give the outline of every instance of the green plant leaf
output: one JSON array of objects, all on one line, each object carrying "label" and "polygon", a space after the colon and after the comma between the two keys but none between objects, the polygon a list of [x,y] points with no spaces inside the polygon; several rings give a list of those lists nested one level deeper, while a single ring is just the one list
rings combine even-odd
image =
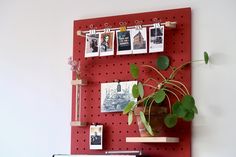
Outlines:
[{"label": "green plant leaf", "polygon": [[172,108],[173,114],[177,115],[177,116],[182,118],[186,115],[187,111],[183,106],[181,102],[178,101],[174,104],[173,104]]},{"label": "green plant leaf", "polygon": [[182,118],[186,121],[190,121],[193,120],[194,116],[194,112],[192,111],[188,111],[184,117]]},{"label": "green plant leaf", "polygon": [[135,64],[131,64],[130,67],[130,71],[133,78],[137,79],[139,75],[139,69]]},{"label": "green plant leaf", "polygon": [[185,95],[182,99],[181,103],[183,104],[183,107],[189,111],[193,111],[194,113],[198,113],[197,109],[195,105],[195,101],[193,97],[190,95]]},{"label": "green plant leaf", "polygon": [[131,110],[128,115],[128,125],[131,125],[133,120],[133,112]]},{"label": "green plant leaf", "polygon": [[154,134],[150,125],[146,120],[144,113],[141,111],[140,114],[140,118],[146,129],[151,136],[154,136]]},{"label": "green plant leaf", "polygon": [[138,91],[141,98],[143,98],[144,94],[144,91],[143,86],[141,82],[139,82],[138,85]]},{"label": "green plant leaf", "polygon": [[166,70],[169,66],[169,58],[166,56],[160,56],[157,60],[157,67],[162,70]]},{"label": "green plant leaf", "polygon": [[165,91],[161,89],[162,90],[160,90],[153,95],[153,99],[154,99],[156,103],[160,103],[164,100],[166,95]]},{"label": "green plant leaf", "polygon": [[127,114],[128,113],[132,110],[134,105],[135,105],[135,102],[134,101],[130,101],[125,107],[123,110],[123,114]]},{"label": "green plant leaf", "polygon": [[205,64],[208,64],[209,58],[209,56],[207,52],[205,50],[204,54],[204,58]]},{"label": "green plant leaf", "polygon": [[173,128],[177,123],[177,116],[173,114],[169,114],[165,117],[164,121],[165,125],[169,128]]},{"label": "green plant leaf", "polygon": [[139,92],[138,85],[134,84],[132,88],[132,94],[134,98],[138,98],[139,96]]}]

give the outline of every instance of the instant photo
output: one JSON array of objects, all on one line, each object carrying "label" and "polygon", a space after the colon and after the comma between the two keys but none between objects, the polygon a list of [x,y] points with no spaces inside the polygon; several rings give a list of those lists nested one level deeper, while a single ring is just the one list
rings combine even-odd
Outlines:
[{"label": "instant photo", "polygon": [[127,30],[124,32],[117,31],[117,55],[133,54],[132,53],[132,48],[131,33],[132,30]]},{"label": "instant photo", "polygon": [[114,38],[115,32],[113,31],[109,32],[106,32],[105,34],[105,32],[100,34],[100,42],[101,40],[100,44],[101,42],[100,47],[100,56],[105,56],[114,55]]},{"label": "instant photo", "polygon": [[97,33],[98,34],[87,34],[86,36],[86,40],[85,53],[85,57],[92,57],[99,56],[99,47],[98,49],[99,41],[99,36],[101,36]]},{"label": "instant photo", "polygon": [[133,50],[133,54],[136,54],[147,53],[147,30],[146,28],[142,28],[140,29],[133,29],[132,32]]},{"label": "instant photo", "polygon": [[127,81],[125,82],[119,82],[105,83],[101,83],[101,112],[123,112],[124,107],[131,101],[137,102],[136,101],[138,100],[132,97],[132,88],[134,84],[137,84],[137,81]]},{"label": "instant photo", "polygon": [[103,133],[103,125],[90,125],[90,149],[102,149]]},{"label": "instant photo", "polygon": [[152,53],[159,52],[163,52],[164,50],[164,26],[162,26],[155,28],[153,27],[149,28],[149,52]]}]

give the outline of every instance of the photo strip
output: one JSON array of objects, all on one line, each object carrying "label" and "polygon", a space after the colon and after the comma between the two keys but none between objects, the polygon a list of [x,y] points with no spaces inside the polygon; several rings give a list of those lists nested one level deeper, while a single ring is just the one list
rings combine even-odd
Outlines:
[{"label": "photo strip", "polygon": [[146,26],[145,28],[137,29],[133,29],[132,32],[132,39],[133,45],[132,43],[133,47],[133,54],[138,54],[147,53],[147,31]]},{"label": "photo strip", "polygon": [[98,46],[99,44],[99,40],[100,34],[98,33],[94,34],[86,34],[86,38],[85,53],[85,57],[92,57],[99,56],[99,50]]},{"label": "photo strip", "polygon": [[89,135],[90,141],[89,139],[90,143],[90,149],[93,150],[100,150],[104,148],[102,148],[103,136],[103,125],[90,125],[90,137]]},{"label": "photo strip", "polygon": [[115,32],[113,31],[109,31],[111,32],[105,32],[100,34],[100,56],[105,56],[114,55],[114,40]]},{"label": "photo strip", "polygon": [[127,104],[131,101],[137,102],[136,101],[138,100],[132,97],[132,88],[134,84],[137,84],[137,81],[126,81],[124,82],[117,82],[105,83],[101,83],[101,112],[123,112],[123,110]]},{"label": "photo strip", "polygon": [[119,30],[116,32],[117,42],[117,55],[121,55],[132,54],[132,42],[131,40],[132,30],[127,29],[126,31],[122,32]]},{"label": "photo strip", "polygon": [[159,26],[161,27],[150,27],[149,30],[149,53],[162,52],[164,51],[164,26]]}]

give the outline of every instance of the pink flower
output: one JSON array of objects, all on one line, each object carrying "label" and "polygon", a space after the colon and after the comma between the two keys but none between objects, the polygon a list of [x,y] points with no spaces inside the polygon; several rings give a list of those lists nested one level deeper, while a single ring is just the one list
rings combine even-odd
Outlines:
[{"label": "pink flower", "polygon": [[72,57],[69,57],[68,60],[68,64],[71,65],[71,70],[76,72],[77,76],[78,79],[80,76],[80,61],[74,60],[73,61]]}]

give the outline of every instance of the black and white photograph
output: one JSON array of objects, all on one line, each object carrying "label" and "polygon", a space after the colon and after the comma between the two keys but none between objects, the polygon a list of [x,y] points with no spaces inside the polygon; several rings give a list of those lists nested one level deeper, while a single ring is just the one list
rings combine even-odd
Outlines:
[{"label": "black and white photograph", "polygon": [[94,34],[87,34],[86,37],[85,53],[85,57],[92,57],[99,56],[99,47],[98,49],[99,42],[99,38],[100,34],[98,33]]},{"label": "black and white photograph", "polygon": [[138,100],[132,97],[132,88],[134,84],[137,84],[137,81],[126,81],[124,82],[117,82],[105,83],[101,83],[101,112],[123,112],[124,107],[128,104],[128,102],[132,101],[136,102]]},{"label": "black and white photograph", "polygon": [[152,53],[159,52],[163,52],[164,50],[164,26],[159,26],[161,27],[155,27],[157,28],[153,27],[149,28],[149,52]]},{"label": "black and white photograph", "polygon": [[133,54],[136,54],[147,53],[147,31],[146,27],[145,28],[137,29],[133,29],[132,32],[133,50]]},{"label": "black and white photograph", "polygon": [[109,31],[111,32],[105,32],[100,34],[100,42],[101,40],[100,44],[101,42],[100,47],[100,56],[105,56],[114,55],[114,40],[115,32],[113,31]]},{"label": "black and white photograph", "polygon": [[130,29],[127,30],[123,32],[120,32],[120,30],[118,30],[116,35],[117,39],[117,55],[121,55],[132,54],[132,42],[131,40],[132,30],[128,30]]},{"label": "black and white photograph", "polygon": [[102,149],[103,133],[103,125],[90,125],[90,149],[96,150],[101,149]]}]

